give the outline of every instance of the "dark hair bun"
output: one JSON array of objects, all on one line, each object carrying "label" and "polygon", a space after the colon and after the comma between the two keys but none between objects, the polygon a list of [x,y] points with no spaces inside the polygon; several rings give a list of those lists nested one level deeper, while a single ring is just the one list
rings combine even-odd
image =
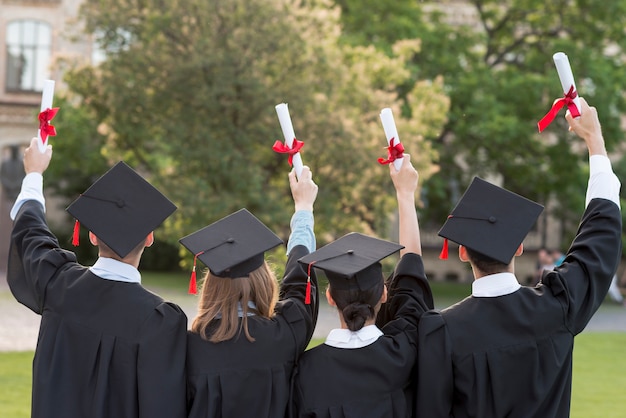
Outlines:
[{"label": "dark hair bun", "polygon": [[347,326],[352,331],[357,331],[361,329],[369,318],[373,318],[374,314],[373,308],[369,304],[359,303],[361,302],[356,302],[348,305],[343,309],[342,313]]}]

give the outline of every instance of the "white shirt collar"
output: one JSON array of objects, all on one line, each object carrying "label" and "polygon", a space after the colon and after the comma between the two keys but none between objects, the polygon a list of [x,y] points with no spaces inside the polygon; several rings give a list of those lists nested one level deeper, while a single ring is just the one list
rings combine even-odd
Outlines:
[{"label": "white shirt collar", "polygon": [[476,280],[472,284],[472,296],[477,297],[494,297],[507,295],[516,291],[521,288],[521,286],[514,274],[507,272],[485,276]]},{"label": "white shirt collar", "polygon": [[376,341],[381,336],[385,334],[375,325],[368,325],[357,331],[351,331],[347,329],[335,329],[331,330],[325,342],[325,344],[333,347],[350,349],[353,348],[361,348],[369,345]]},{"label": "white shirt collar", "polygon": [[141,283],[141,274],[134,266],[111,258],[99,257],[93,266],[89,268],[92,273],[103,279],[110,280],[133,283]]}]

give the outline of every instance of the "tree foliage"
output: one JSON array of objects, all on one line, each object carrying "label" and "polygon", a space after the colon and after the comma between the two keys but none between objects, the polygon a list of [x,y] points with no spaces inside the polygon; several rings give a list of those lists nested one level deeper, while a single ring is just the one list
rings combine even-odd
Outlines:
[{"label": "tree foliage", "polygon": [[[372,46],[341,45],[338,11],[325,2],[305,3],[287,0],[196,0],[174,1],[144,0],[86,0],[82,12],[87,32],[95,36],[108,58],[98,66],[74,65],[65,77],[72,95],[80,98],[76,107],[92,117],[84,126],[103,136],[99,154],[110,162],[123,159],[141,171],[180,207],[167,224],[167,236],[173,241],[244,206],[286,238],[293,207],[287,179],[289,168],[285,157],[270,150],[275,139],[283,140],[274,105],[287,101],[297,138],[304,141],[303,162],[311,167],[320,189],[316,206],[316,229],[321,243],[353,230],[386,236],[389,217],[396,205],[387,167],[377,165],[376,158],[386,155],[386,142],[378,114],[383,107],[393,107],[399,132],[438,133],[446,121],[448,102],[442,80],[435,77],[425,82],[413,82],[400,101],[397,91],[413,77],[406,65],[419,49],[419,42],[400,42],[386,55]],[[431,171],[433,152],[421,135],[406,135],[401,138],[408,151],[415,150],[412,160],[426,178]],[[401,118],[401,105],[427,103],[438,112],[416,112],[413,117]]]},{"label": "tree foliage", "polygon": [[[509,189],[544,203],[548,212],[563,221],[566,236],[574,233],[584,201],[587,173],[587,153],[581,140],[568,132],[562,113],[544,133],[538,135],[536,123],[548,111],[553,100],[563,95],[552,58],[553,53],[563,50],[569,57],[580,94],[598,109],[608,149],[613,151],[623,138],[621,122],[626,106],[622,89],[626,17],[626,1],[607,2],[600,0],[562,0],[550,2],[535,0],[467,0],[466,5],[398,0],[390,8],[411,11],[415,24],[413,34],[400,31],[397,35],[420,39],[423,47],[413,57],[410,67],[415,81],[443,77],[446,92],[450,95],[451,104],[445,128],[437,135],[426,137],[438,152],[440,169],[425,185],[425,200],[429,203],[424,217],[440,224],[473,176],[496,177]],[[361,34],[377,28],[367,10],[357,8],[355,0],[337,0],[343,11],[342,22],[347,33]],[[399,40],[392,28],[407,19],[407,14],[386,19],[386,28],[368,35],[366,43],[374,39],[392,44]],[[461,12],[469,14],[468,20],[452,22]],[[352,41],[360,38],[348,35],[345,39]]]}]

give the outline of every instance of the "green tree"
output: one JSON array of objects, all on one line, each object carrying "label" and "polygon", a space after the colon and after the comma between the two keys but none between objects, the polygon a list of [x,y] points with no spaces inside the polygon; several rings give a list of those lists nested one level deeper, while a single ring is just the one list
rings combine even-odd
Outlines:
[{"label": "green tree", "polygon": [[[438,152],[440,171],[425,184],[425,196],[429,208],[424,214],[436,224],[440,224],[473,175],[488,177],[498,176],[505,187],[543,203],[549,212],[563,221],[566,238],[574,233],[583,203],[586,178],[586,154],[580,140],[568,132],[561,113],[551,127],[541,135],[537,133],[536,123],[548,110],[553,100],[563,96],[552,59],[553,52],[562,51],[568,54],[581,95],[598,108],[607,144],[610,150],[623,139],[620,122],[626,106],[620,86],[625,42],[623,31],[626,21],[626,1],[606,2],[599,0],[560,0],[552,3],[535,0],[468,0],[463,11],[470,16],[463,22],[449,23],[463,5],[399,0],[392,6],[399,9],[399,3],[406,3],[404,10],[413,10],[412,18],[416,19],[415,32],[407,35],[421,40],[423,46],[413,58],[410,68],[415,80],[431,79],[442,76],[451,101],[450,110],[445,127],[438,135],[428,137]],[[360,33],[377,27],[366,20],[367,11],[356,8],[343,8],[344,29]],[[396,41],[392,27],[408,17],[395,15],[385,21],[388,26],[380,32],[390,45]],[[364,19],[362,29],[350,24]],[[418,10],[409,9],[409,4],[416,5]]]},{"label": "green tree", "polygon": [[[81,98],[79,106],[94,118],[91,122],[104,137],[100,154],[109,160],[124,159],[141,170],[180,207],[166,225],[168,236],[172,241],[240,208],[246,207],[286,238],[292,206],[288,184],[286,157],[270,150],[274,140],[282,138],[274,105],[288,102],[297,138],[306,142],[302,154],[304,163],[311,166],[320,189],[316,210],[316,229],[321,244],[352,229],[385,236],[395,199],[387,168],[376,164],[376,158],[385,155],[386,140],[377,114],[383,106],[395,108],[399,132],[428,132],[442,129],[448,104],[441,79],[415,84],[404,96],[415,103],[428,101],[442,110],[439,114],[401,118],[397,91],[411,76],[405,65],[419,47],[419,43],[399,43],[389,57],[372,47],[341,45],[337,11],[325,2],[305,6],[295,1],[254,0],[182,1],[87,0],[82,10],[87,32],[96,36],[108,59],[96,67],[75,65],[65,78],[72,93]],[[428,176],[433,154],[421,135],[401,137],[409,151],[414,150],[413,162]]]}]

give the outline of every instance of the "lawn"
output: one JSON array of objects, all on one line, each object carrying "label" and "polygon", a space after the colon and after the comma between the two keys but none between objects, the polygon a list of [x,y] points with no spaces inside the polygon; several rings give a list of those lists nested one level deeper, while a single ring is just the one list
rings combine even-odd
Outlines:
[{"label": "lawn", "polygon": [[[576,338],[576,347],[574,351],[574,374],[572,407],[571,418],[611,418],[624,417],[625,408],[623,391],[626,386],[626,361],[623,356],[626,345],[626,333],[583,333]],[[30,417],[30,396],[32,352],[9,352],[0,354],[0,417],[25,418]],[[320,344],[322,340],[315,340],[312,344]]]}]

